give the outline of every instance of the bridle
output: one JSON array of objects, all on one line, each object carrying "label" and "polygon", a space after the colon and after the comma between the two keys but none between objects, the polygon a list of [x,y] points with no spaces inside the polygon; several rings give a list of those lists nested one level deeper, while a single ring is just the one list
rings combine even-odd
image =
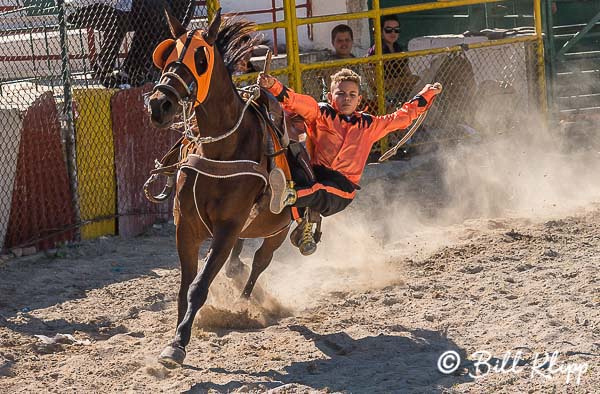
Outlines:
[{"label": "bridle", "polygon": [[[237,90],[247,93],[244,94],[245,104],[234,126],[224,133],[216,137],[201,137],[199,133],[194,133],[191,124],[194,108],[203,105],[203,101],[199,101],[197,97],[198,93],[198,85],[195,79],[188,85],[180,75],[172,71],[163,71],[158,83],[154,86],[151,95],[158,91],[168,91],[174,95],[182,109],[183,127],[183,133],[186,138],[192,142],[208,144],[222,140],[228,137],[237,131],[249,106],[260,96],[260,87],[257,85],[253,85]],[[184,59],[190,43],[194,35],[199,29],[195,29],[188,32],[183,48],[176,61],[165,65],[164,69],[171,68],[175,66],[186,69],[190,75],[194,75],[184,61]],[[165,77],[169,77],[179,83],[185,89],[185,96],[182,96],[176,88],[165,82]]]},{"label": "bridle", "polygon": [[[157,91],[164,90],[171,92],[177,99],[178,103],[182,105],[191,103],[194,104],[201,104],[197,99],[197,84],[195,80],[188,85],[179,74],[171,71],[163,71],[158,83],[153,87],[152,94]],[[177,60],[165,65],[164,69],[174,66],[178,66],[184,68],[192,75],[192,74],[188,67],[183,61],[191,41],[194,35],[199,29],[195,29],[188,32],[183,48]],[[182,97],[177,89],[166,83],[162,82],[166,77],[170,77],[177,81],[184,89],[186,93],[186,97]]]}]

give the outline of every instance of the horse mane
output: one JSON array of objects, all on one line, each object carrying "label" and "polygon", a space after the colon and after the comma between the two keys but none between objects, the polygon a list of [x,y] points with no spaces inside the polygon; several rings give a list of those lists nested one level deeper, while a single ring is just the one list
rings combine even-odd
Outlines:
[{"label": "horse mane", "polygon": [[256,23],[236,16],[231,16],[223,18],[215,42],[215,44],[222,56],[226,67],[231,75],[234,71],[236,64],[246,57],[260,41],[263,36],[251,34],[256,32]]}]

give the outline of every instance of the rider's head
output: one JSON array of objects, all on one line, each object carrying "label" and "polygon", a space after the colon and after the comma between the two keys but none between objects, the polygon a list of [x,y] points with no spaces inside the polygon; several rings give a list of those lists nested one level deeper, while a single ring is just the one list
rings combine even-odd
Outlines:
[{"label": "rider's head", "polygon": [[340,114],[349,115],[355,112],[362,98],[360,94],[360,85],[361,79],[359,75],[353,71],[345,68],[331,76],[331,89],[327,96],[329,102]]}]

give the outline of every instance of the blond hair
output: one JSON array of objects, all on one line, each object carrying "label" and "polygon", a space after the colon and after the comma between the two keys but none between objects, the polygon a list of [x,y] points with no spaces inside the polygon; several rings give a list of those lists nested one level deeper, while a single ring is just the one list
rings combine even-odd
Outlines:
[{"label": "blond hair", "polygon": [[360,90],[361,82],[361,77],[355,72],[346,68],[344,68],[332,75],[331,76],[331,84],[330,89],[333,90],[333,85],[338,85],[343,82],[348,81],[356,83]]}]

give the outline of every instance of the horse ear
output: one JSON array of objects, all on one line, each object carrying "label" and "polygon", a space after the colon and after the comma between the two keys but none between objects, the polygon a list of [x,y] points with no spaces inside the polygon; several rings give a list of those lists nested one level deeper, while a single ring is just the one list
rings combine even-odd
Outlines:
[{"label": "horse ear", "polygon": [[165,13],[167,20],[172,36],[176,39],[186,33],[186,30],[181,24],[175,17],[171,15],[167,8],[165,6]]},{"label": "horse ear", "polygon": [[175,48],[176,44],[175,40],[171,39],[166,39],[157,46],[153,53],[153,62],[155,66],[161,70],[163,70],[166,62],[169,56],[173,50]]},{"label": "horse ear", "polygon": [[213,45],[216,40],[221,23],[221,8],[219,8],[210,24],[210,25],[204,37],[206,41],[209,45]]}]

